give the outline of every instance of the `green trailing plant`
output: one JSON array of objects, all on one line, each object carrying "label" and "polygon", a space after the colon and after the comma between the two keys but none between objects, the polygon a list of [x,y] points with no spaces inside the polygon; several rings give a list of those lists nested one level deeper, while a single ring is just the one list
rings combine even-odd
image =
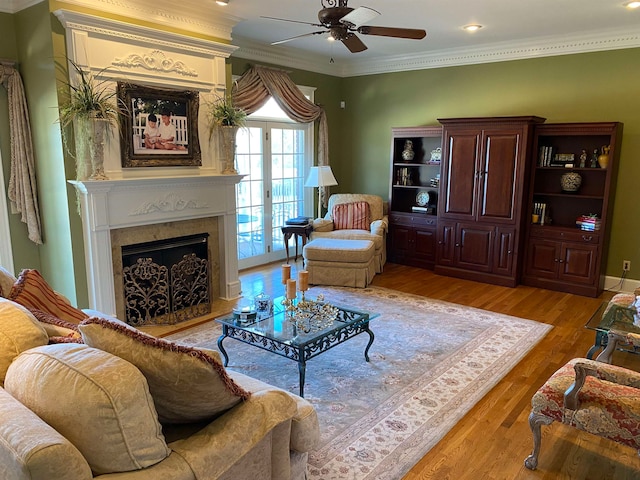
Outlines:
[{"label": "green trailing plant", "polygon": [[234,105],[230,96],[216,98],[216,100],[207,104],[210,128],[210,137],[217,127],[226,126],[244,127],[246,124],[247,112],[241,108]]},{"label": "green trailing plant", "polygon": [[78,75],[79,81],[75,85],[68,81],[65,86],[69,89],[69,91],[60,107],[59,114],[60,122],[63,128],[67,127],[76,119],[98,118],[107,120],[111,124],[116,125],[118,121],[119,110],[117,100],[117,93],[114,89],[110,89],[107,84],[107,80],[100,81],[96,81],[92,74],[85,71],[73,61],[69,61]]}]

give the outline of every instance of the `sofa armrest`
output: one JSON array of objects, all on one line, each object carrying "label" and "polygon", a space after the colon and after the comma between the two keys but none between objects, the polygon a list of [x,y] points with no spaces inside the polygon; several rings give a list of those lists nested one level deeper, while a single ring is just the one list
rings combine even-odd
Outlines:
[{"label": "sofa armrest", "polygon": [[92,480],[92,473],[88,464],[76,447],[24,405],[17,400],[2,388],[0,388],[0,477],[4,480],[49,480],[53,479],[66,480]]},{"label": "sofa armrest", "polygon": [[371,232],[378,235],[384,236],[384,235],[388,230],[388,217],[386,214],[382,219],[378,220],[375,220],[375,221],[371,223]]},{"label": "sofa armrest", "polygon": [[169,443],[169,447],[185,459],[192,469],[197,478],[217,478],[245,455],[279,424],[291,420],[296,413],[296,403],[286,392],[275,390],[253,392],[249,399],[237,405],[188,438]]},{"label": "sofa armrest", "polygon": [[315,231],[322,232],[326,232],[333,231],[334,227],[333,221],[319,218],[313,220],[313,230]]}]

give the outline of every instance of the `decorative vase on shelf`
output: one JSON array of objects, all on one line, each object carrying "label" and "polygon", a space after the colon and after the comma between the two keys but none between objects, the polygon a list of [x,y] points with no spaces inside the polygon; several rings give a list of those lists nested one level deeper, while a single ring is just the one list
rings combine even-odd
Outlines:
[{"label": "decorative vase on shelf", "polygon": [[92,180],[107,180],[104,170],[104,150],[105,138],[108,133],[108,129],[112,122],[107,119],[90,116],[88,117],[79,117],[74,122],[76,149],[76,160],[77,180],[81,181]]},{"label": "decorative vase on shelf", "polygon": [[413,149],[413,142],[409,139],[405,140],[404,149],[402,152],[402,159],[406,162],[410,162],[414,159],[415,155],[415,153]]},{"label": "decorative vase on shelf", "polygon": [[582,178],[580,174],[576,172],[571,171],[563,174],[560,179],[561,188],[563,192],[573,193],[577,192],[580,187],[582,182]]},{"label": "decorative vase on shelf", "polygon": [[222,172],[224,174],[239,174],[235,167],[236,134],[239,128],[238,126],[219,126],[222,159],[224,162],[224,168]]},{"label": "decorative vase on shelf", "polygon": [[598,163],[600,167],[601,168],[606,169],[608,165],[609,161],[609,157],[610,147],[609,145],[604,145],[602,148],[602,152],[598,157]]}]

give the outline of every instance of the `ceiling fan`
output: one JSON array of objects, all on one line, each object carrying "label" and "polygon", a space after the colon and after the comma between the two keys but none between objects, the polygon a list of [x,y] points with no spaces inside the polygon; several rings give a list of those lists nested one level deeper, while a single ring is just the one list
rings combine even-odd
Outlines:
[{"label": "ceiling fan", "polygon": [[347,6],[348,0],[321,0],[322,9],[318,12],[318,19],[320,23],[313,23],[273,17],[261,17],[269,19],[300,23],[323,28],[324,29],[274,42],[270,45],[276,45],[288,42],[303,37],[329,33],[332,38],[341,42],[353,53],[362,52],[368,48],[356,34],[381,36],[411,39],[423,39],[426,35],[426,31],[421,29],[400,28],[363,25],[382,14],[371,8],[362,6],[355,9]]}]

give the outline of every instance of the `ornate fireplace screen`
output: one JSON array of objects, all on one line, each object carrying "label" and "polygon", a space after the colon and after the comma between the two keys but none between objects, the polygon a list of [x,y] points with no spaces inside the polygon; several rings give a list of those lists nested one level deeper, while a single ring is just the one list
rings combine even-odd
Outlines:
[{"label": "ornate fireplace screen", "polygon": [[210,295],[210,284],[207,233],[122,247],[124,300],[127,323],[135,326],[153,324],[173,324],[208,314],[211,310]]}]

